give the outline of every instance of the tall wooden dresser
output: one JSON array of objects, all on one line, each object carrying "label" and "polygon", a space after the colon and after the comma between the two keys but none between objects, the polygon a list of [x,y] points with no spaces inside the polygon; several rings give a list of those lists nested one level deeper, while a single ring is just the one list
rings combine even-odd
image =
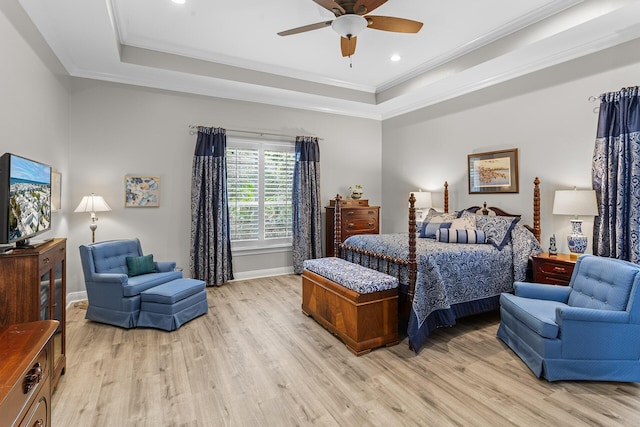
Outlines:
[{"label": "tall wooden dresser", "polygon": [[52,353],[50,359],[52,363],[51,376],[52,390],[56,387],[60,377],[64,372],[66,364],[65,352],[66,272],[66,238],[55,238],[48,242],[31,249],[17,249],[0,255],[0,329],[15,324],[45,320],[55,320],[59,322],[52,339]]},{"label": "tall wooden dresser", "polygon": [[[364,199],[352,200],[354,199],[341,199],[341,236],[338,236],[338,241],[342,242],[351,236],[361,234],[379,234],[379,206],[369,206],[368,200]],[[332,199],[329,206],[326,207],[325,234],[326,238],[326,256],[329,257],[337,255],[334,247],[336,238],[334,237],[335,227],[335,199]]]}]

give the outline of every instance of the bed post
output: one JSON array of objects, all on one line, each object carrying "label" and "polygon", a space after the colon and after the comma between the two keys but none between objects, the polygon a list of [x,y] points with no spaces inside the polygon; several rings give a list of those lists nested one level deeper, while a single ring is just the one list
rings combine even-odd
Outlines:
[{"label": "bed post", "polygon": [[534,210],[533,215],[533,223],[534,235],[540,243],[541,235],[540,210],[540,187],[539,189],[540,180],[537,176],[534,180],[533,206]]},{"label": "bed post", "polygon": [[341,258],[341,243],[342,243],[340,238],[342,234],[341,231],[341,197],[338,193],[335,198],[335,203],[334,226],[334,256],[340,258]]},{"label": "bed post", "polygon": [[417,273],[416,250],[416,223],[415,206],[416,198],[412,192],[409,199],[409,242],[408,265],[409,282],[408,291],[408,301],[411,305],[414,296]]},{"label": "bed post", "polygon": [[448,213],[449,209],[449,198],[448,187],[448,183],[449,182],[445,181],[444,186],[444,213]]}]

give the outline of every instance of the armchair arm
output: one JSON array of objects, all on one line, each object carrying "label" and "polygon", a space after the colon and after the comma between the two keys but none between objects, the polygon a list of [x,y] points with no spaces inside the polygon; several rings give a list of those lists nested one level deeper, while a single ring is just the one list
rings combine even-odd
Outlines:
[{"label": "armchair arm", "polygon": [[93,273],[90,278],[90,281],[96,283],[116,283],[122,285],[126,285],[128,282],[128,277],[126,274],[114,273]]},{"label": "armchair arm", "polygon": [[566,286],[559,286],[546,284],[522,282],[514,282],[515,295],[526,298],[554,301],[565,303],[567,302],[571,290],[572,289]]},{"label": "armchair arm", "polygon": [[157,271],[160,272],[167,272],[172,271],[174,270],[176,266],[176,262],[171,262],[157,261],[156,263],[155,261]]},{"label": "armchair arm", "polygon": [[556,308],[556,322],[560,329],[560,339],[562,343],[562,357],[566,359],[595,360],[610,360],[625,361],[632,360],[637,363],[640,353],[640,341],[629,337],[637,337],[640,332],[640,325],[630,323],[630,312],[622,311],[602,310],[568,306]]},{"label": "armchair arm", "polygon": [[630,319],[630,314],[626,311],[619,311],[595,309],[586,308],[565,306],[567,307],[556,307],[556,324],[561,325],[563,321],[599,322],[608,323],[629,323]]}]

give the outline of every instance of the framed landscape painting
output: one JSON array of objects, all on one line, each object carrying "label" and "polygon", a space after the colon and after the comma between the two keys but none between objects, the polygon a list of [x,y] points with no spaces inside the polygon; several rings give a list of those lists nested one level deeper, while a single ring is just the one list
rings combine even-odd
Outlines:
[{"label": "framed landscape painting", "polygon": [[125,207],[130,207],[134,208],[141,207],[159,207],[159,186],[160,176],[125,176]]},{"label": "framed landscape painting", "polygon": [[52,211],[60,211],[62,207],[61,206],[61,173],[55,170],[52,170],[51,175],[51,195]]},{"label": "framed landscape painting", "polygon": [[468,155],[468,168],[469,194],[488,193],[518,193],[518,149],[509,149],[500,151],[472,154]]}]

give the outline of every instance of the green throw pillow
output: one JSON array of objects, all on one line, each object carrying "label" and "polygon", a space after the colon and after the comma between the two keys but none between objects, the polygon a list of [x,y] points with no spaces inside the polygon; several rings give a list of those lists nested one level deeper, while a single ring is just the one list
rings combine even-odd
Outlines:
[{"label": "green throw pillow", "polygon": [[137,257],[126,257],[126,261],[128,269],[128,276],[131,277],[144,274],[157,272],[155,266],[153,259],[153,254]]}]

